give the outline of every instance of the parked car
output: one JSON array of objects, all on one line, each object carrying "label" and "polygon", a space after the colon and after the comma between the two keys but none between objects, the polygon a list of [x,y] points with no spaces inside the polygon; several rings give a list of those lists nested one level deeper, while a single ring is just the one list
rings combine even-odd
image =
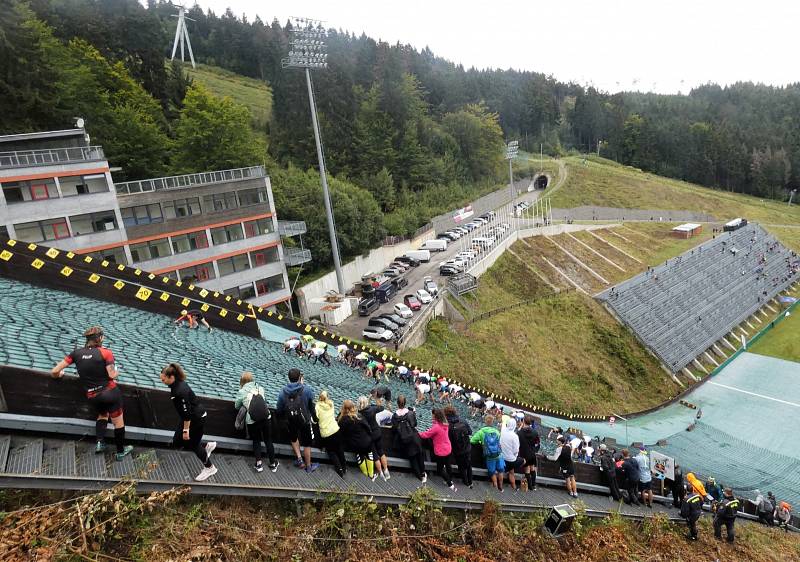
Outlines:
[{"label": "parked car", "polygon": [[416,295],[422,304],[428,304],[432,302],[433,298],[425,289],[419,289],[416,291]]},{"label": "parked car", "polygon": [[417,262],[422,262],[426,263],[430,261],[430,250],[413,250],[406,253],[405,256],[413,259],[419,261]]},{"label": "parked car", "polygon": [[450,276],[459,273],[459,271],[454,266],[450,265],[441,265],[439,271],[440,275],[445,276]]},{"label": "parked car", "polygon": [[398,331],[399,327],[398,325],[388,319],[376,317],[371,317],[368,322],[368,326],[379,326],[394,332]]},{"label": "parked car", "polygon": [[408,280],[403,276],[399,276],[392,279],[391,282],[396,288],[398,291],[403,288],[407,286],[408,286]]},{"label": "parked car", "polygon": [[395,257],[395,262],[399,262],[406,263],[412,267],[418,267],[421,263],[417,260],[408,256],[400,256],[396,258]]},{"label": "parked car", "polygon": [[398,276],[401,272],[397,269],[388,269],[383,271],[383,275],[384,275],[390,279]]},{"label": "parked car", "polygon": [[452,258],[447,260],[440,263],[440,266],[447,265],[451,265],[457,268],[461,268],[465,267],[466,263],[463,259],[456,258]]},{"label": "parked car", "polygon": [[410,265],[406,264],[402,262],[391,262],[393,263],[389,264],[389,268],[396,269],[403,273],[410,269]]},{"label": "parked car", "polygon": [[379,307],[379,304],[376,298],[371,297],[360,300],[358,306],[358,310],[359,316],[367,316]]},{"label": "parked car", "polygon": [[392,331],[379,326],[367,326],[362,333],[363,338],[367,339],[384,341],[387,342],[392,340],[394,336]]},{"label": "parked car", "polygon": [[463,234],[455,230],[451,230],[444,233],[447,235],[452,239],[455,240],[459,239],[462,235]]},{"label": "parked car", "polygon": [[448,243],[447,239],[436,239],[434,240],[428,240],[419,248],[420,250],[439,251],[444,251],[447,249]]},{"label": "parked car", "polygon": [[420,310],[422,305],[418,298],[412,294],[408,294],[404,296],[404,304],[413,311]]},{"label": "parked car", "polygon": [[429,294],[434,295],[438,294],[438,288],[436,284],[431,277],[426,276],[423,281],[423,286]]},{"label": "parked car", "polygon": [[[411,308],[405,304],[401,303],[397,303],[394,307],[394,312],[402,318],[412,318],[413,314],[412,308]],[[407,294],[406,298],[409,296]]]},{"label": "parked car", "polygon": [[456,227],[452,230],[461,234],[464,235],[468,234],[469,231],[466,228],[462,227]]},{"label": "parked car", "polygon": [[407,318],[403,318],[397,314],[389,312],[391,313],[383,313],[375,316],[378,318],[384,318],[396,324],[402,328],[403,326],[407,325],[409,321]]}]

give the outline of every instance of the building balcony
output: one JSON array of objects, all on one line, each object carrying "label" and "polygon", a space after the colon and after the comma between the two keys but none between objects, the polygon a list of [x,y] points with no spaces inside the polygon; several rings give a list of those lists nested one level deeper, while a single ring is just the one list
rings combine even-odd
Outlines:
[{"label": "building balcony", "polygon": [[309,249],[291,248],[284,247],[284,256],[285,262],[288,267],[296,266],[311,261],[311,253]]},{"label": "building balcony", "polygon": [[263,165],[250,167],[183,175],[116,183],[115,187],[118,194],[128,194],[145,193],[163,190],[178,189],[183,189],[195,186],[214,184],[246,179],[254,179],[266,177],[266,173]]},{"label": "building balcony", "polygon": [[6,152],[0,152],[0,169],[6,168],[29,167],[95,161],[105,161],[105,156],[101,146],[90,146],[88,147],[71,147],[47,149]]},{"label": "building balcony", "polygon": [[304,234],[307,232],[306,223],[303,221],[280,221],[279,219],[278,224],[279,233],[281,237],[290,237]]}]

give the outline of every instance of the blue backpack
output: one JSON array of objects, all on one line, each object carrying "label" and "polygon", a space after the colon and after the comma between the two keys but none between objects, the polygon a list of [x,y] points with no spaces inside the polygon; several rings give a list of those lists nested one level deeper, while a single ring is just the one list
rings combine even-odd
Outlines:
[{"label": "blue backpack", "polygon": [[485,433],[483,439],[483,451],[485,459],[494,459],[500,457],[501,453],[500,441],[499,434],[495,431]]}]

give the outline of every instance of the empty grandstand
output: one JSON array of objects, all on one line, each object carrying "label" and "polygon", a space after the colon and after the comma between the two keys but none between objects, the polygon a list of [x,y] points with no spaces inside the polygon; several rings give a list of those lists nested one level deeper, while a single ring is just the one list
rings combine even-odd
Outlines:
[{"label": "empty grandstand", "polygon": [[603,292],[599,296],[640,339],[673,373],[677,373],[793,283],[800,265],[797,256],[759,226],[751,224],[746,227],[720,235],[683,254]]}]

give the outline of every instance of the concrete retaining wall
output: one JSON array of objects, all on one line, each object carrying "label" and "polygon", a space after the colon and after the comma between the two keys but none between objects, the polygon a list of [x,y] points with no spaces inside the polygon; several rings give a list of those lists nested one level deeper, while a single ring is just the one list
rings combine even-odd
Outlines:
[{"label": "concrete retaining wall", "polygon": [[397,349],[398,352],[402,352],[408,349],[420,346],[424,344],[426,340],[427,328],[429,321],[444,314],[445,306],[445,299],[440,296],[432,303],[434,306],[428,306],[423,309],[422,315],[415,319],[414,324],[410,330],[405,334]]},{"label": "concrete retaining wall", "polygon": [[[435,230],[430,230],[416,238],[393,245],[383,246],[372,250],[365,256],[358,256],[352,261],[342,266],[342,270],[345,283],[348,289],[361,280],[362,275],[383,271],[388,264],[396,257],[419,247],[425,241],[431,239],[435,236]],[[311,299],[322,297],[329,291],[338,291],[337,281],[335,271],[332,271],[322,277],[297,289],[295,293],[298,301],[299,313],[304,322],[308,322],[313,312],[313,308],[310,304]]]}]

